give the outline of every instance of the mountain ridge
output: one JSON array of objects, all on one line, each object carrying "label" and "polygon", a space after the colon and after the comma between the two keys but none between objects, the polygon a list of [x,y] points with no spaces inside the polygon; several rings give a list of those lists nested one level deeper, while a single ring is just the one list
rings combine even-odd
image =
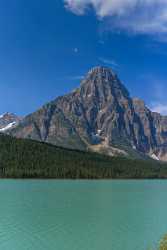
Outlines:
[{"label": "mountain ridge", "polygon": [[9,129],[10,129],[14,126],[15,126],[20,122],[21,118],[14,114],[9,112],[7,112],[1,115],[0,116],[0,132],[4,132],[8,130]]},{"label": "mountain ridge", "polygon": [[82,81],[80,85],[77,89],[46,104],[40,109],[22,119],[16,127],[11,129],[9,133],[13,136],[20,138],[28,138],[40,141],[51,143],[55,145],[75,149],[95,151],[113,156],[114,155],[134,155],[138,156],[142,155],[149,156],[157,160],[167,161],[167,117],[161,115],[150,110],[145,106],[144,102],[137,98],[132,98],[126,88],[121,82],[113,70],[106,67],[97,66],[90,70]]}]

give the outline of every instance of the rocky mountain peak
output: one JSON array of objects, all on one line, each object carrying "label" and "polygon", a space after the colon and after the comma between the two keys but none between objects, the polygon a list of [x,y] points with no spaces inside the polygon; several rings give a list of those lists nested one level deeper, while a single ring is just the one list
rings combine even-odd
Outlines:
[{"label": "rocky mountain peak", "polygon": [[167,118],[152,112],[147,108],[143,101],[137,98],[133,99],[131,98],[127,89],[121,82],[113,70],[106,67],[97,66],[91,69],[81,83],[80,87],[76,90],[64,96],[58,98],[44,106],[39,110],[23,119],[19,124],[9,131],[10,134],[17,137],[26,138],[48,142],[60,146],[78,149],[91,150],[106,153],[110,155],[116,155],[120,153],[132,155],[139,155],[141,154],[148,155],[155,159],[167,160]]},{"label": "rocky mountain peak", "polygon": [[21,118],[14,114],[9,112],[7,112],[1,115],[0,116],[0,132],[3,132],[9,129],[15,125],[17,125],[21,119]]},{"label": "rocky mountain peak", "polygon": [[0,118],[6,119],[15,118],[18,116],[13,113],[7,112],[5,113],[1,115],[0,114]]},{"label": "rocky mountain peak", "polygon": [[98,66],[93,68],[87,73],[87,74],[85,78],[83,79],[82,84],[87,83],[85,82],[100,84],[104,84],[113,82],[114,80],[117,81],[117,77],[113,70],[109,68],[100,66]]},{"label": "rocky mountain peak", "polygon": [[98,66],[93,68],[87,73],[86,77],[82,80],[80,90],[81,96],[84,98],[88,98],[92,97],[96,98],[98,102],[109,100],[119,98],[125,97],[129,98],[129,94],[127,90],[124,85],[123,86],[116,74],[112,69],[106,67],[100,66]]},{"label": "rocky mountain peak", "polygon": [[100,78],[108,79],[108,80],[116,77],[116,75],[114,71],[110,68],[101,66],[96,66],[98,67],[94,67],[88,72],[87,76],[89,77],[93,76],[92,77],[94,76]]}]

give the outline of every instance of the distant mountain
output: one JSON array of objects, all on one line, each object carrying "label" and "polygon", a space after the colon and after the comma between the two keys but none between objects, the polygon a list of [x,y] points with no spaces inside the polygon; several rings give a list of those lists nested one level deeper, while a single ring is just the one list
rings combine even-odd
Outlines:
[{"label": "distant mountain", "polygon": [[0,132],[5,132],[18,124],[21,119],[21,118],[12,113],[6,112],[8,113],[5,113],[1,115],[0,116]]},{"label": "distant mountain", "polygon": [[162,160],[167,161],[167,117],[161,115],[150,111],[140,99],[135,99],[131,98],[128,91],[120,81],[116,74],[110,69],[105,67],[95,67],[89,71],[85,78],[83,79],[79,88],[68,94],[60,97],[45,105],[40,109],[34,113],[27,116],[14,128],[10,132],[10,134],[19,138],[28,138],[40,141],[52,143],[52,144],[74,149],[89,150],[95,151],[110,155],[127,155],[137,157],[149,156],[157,160]]}]

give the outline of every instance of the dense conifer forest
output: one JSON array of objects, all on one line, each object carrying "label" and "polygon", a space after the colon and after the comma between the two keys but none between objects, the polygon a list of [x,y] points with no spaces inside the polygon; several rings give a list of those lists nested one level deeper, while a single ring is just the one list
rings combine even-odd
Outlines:
[{"label": "dense conifer forest", "polygon": [[139,179],[144,178],[167,178],[167,164],[159,163],[152,160],[140,160],[106,156],[95,153],[85,152],[57,147],[52,145],[25,139],[17,139],[4,135],[0,135],[0,178],[47,178],[66,179],[64,178],[73,179],[120,179],[135,178]]}]

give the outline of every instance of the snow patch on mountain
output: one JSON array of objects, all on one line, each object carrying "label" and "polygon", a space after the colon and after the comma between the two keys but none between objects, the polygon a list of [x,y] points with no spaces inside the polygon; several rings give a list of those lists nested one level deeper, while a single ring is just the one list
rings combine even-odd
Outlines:
[{"label": "snow patch on mountain", "polygon": [[0,132],[2,132],[6,131],[11,128],[16,124],[16,122],[12,122],[10,123],[6,126],[5,127],[0,129]]},{"label": "snow patch on mountain", "polygon": [[152,154],[151,157],[153,159],[159,161],[160,159],[154,154]]},{"label": "snow patch on mountain", "polygon": [[21,118],[16,115],[12,113],[6,112],[8,113],[5,113],[1,115],[0,116],[0,132],[5,132],[17,125],[21,119]]}]

